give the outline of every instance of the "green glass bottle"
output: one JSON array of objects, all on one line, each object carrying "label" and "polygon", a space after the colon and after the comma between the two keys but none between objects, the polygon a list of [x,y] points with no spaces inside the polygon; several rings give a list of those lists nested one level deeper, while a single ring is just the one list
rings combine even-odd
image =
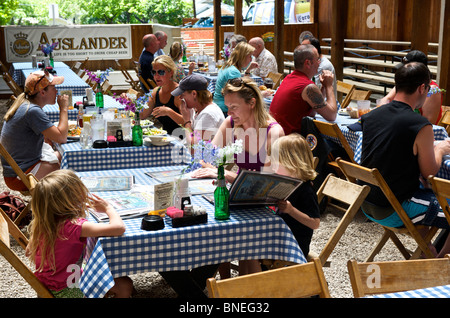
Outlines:
[{"label": "green glass bottle", "polygon": [[52,68],[54,68],[54,62],[53,55],[51,52],[49,55],[49,63]]},{"label": "green glass bottle", "polygon": [[102,90],[100,84],[98,86],[98,90],[95,95],[95,99],[96,107],[100,109],[98,110],[101,112],[100,108],[101,109],[105,108],[104,107],[104,99]]},{"label": "green glass bottle", "polygon": [[215,213],[215,219],[221,220],[225,220],[230,217],[229,206],[229,191],[226,185],[224,169],[224,166],[219,166],[218,169],[217,187],[214,193]]},{"label": "green glass bottle", "polygon": [[132,140],[133,146],[142,146],[143,144],[143,132],[142,128],[140,124],[140,114],[137,110],[135,113],[135,121],[134,125],[132,129]]}]

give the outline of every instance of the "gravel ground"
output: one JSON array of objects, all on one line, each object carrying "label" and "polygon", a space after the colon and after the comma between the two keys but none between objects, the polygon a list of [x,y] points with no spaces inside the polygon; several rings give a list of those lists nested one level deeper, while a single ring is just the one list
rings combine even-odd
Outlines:
[{"label": "gravel ground", "polygon": [[[367,221],[363,214],[359,212],[342,237],[340,242],[328,259],[331,263],[329,267],[324,267],[324,271],[332,297],[339,298],[352,298],[353,296],[347,270],[347,261],[351,259],[363,261],[370,252],[382,234],[381,228],[375,224]],[[4,258],[0,256],[0,298],[36,298],[35,292]],[[151,272],[142,274],[131,275],[136,291],[135,298],[174,298],[178,296],[158,273]],[[312,241],[311,250],[319,253],[340,221],[341,213],[328,207],[321,217],[321,224],[319,229],[315,231]],[[399,260],[404,259],[390,240],[377,257],[377,261]],[[28,263],[21,248],[12,238],[11,241],[12,249],[19,255],[21,259]],[[0,100],[0,116],[2,125],[4,114],[8,106],[9,100]],[[9,190],[0,176],[0,193]],[[401,240],[410,248],[414,246],[409,238],[405,237]]]}]

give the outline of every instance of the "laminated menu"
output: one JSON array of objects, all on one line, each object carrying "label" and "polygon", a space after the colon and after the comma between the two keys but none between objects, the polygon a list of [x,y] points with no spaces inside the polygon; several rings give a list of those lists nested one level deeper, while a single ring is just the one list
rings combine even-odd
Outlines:
[{"label": "laminated menu", "polygon": [[81,177],[82,181],[85,185],[91,192],[112,191],[123,191],[130,190],[134,183],[134,176],[130,175],[131,176],[105,176],[85,177]]},{"label": "laminated menu", "polygon": [[230,187],[230,192],[229,205],[271,205],[280,200],[286,200],[303,182],[302,180],[280,175],[246,170],[242,170]]}]

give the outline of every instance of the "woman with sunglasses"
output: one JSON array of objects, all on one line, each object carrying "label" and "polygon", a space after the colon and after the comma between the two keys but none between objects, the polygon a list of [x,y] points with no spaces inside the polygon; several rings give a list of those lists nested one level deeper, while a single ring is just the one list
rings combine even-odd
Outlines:
[{"label": "woman with sunglasses", "polygon": [[[64,82],[64,76],[53,76],[46,71],[37,71],[30,74],[25,81],[24,92],[18,96],[4,117],[4,122],[1,133],[1,143],[23,171],[27,174],[32,173],[39,180],[50,172],[60,169],[61,156],[58,151],[54,151],[51,146],[51,142],[62,143],[67,142],[68,122],[68,95],[57,96],[57,90],[55,86]],[[3,174],[6,185],[12,190],[23,191],[29,190],[17,176],[10,165],[2,158]],[[59,121],[57,127],[42,109],[46,105],[53,105],[56,100],[60,110]]]},{"label": "woman with sunglasses", "polygon": [[168,131],[168,134],[172,134],[175,129],[179,128],[183,123],[183,118],[179,110],[181,102],[180,98],[172,96],[171,92],[179,86],[174,80],[174,75],[176,71],[176,65],[170,57],[166,55],[156,57],[152,64],[152,73],[157,86],[152,93],[148,103],[149,108],[143,110],[142,115],[142,120],[151,116],[155,117],[162,125],[164,130]]},{"label": "woman with sunglasses", "polygon": [[224,97],[222,94],[222,90],[227,82],[229,80],[235,78],[241,78],[241,71],[247,68],[251,64],[252,60],[252,55],[256,48],[245,42],[239,42],[235,48],[232,52],[229,58],[219,72],[214,92],[213,101],[221,108],[224,113],[225,117],[227,117],[227,108],[224,101]]}]

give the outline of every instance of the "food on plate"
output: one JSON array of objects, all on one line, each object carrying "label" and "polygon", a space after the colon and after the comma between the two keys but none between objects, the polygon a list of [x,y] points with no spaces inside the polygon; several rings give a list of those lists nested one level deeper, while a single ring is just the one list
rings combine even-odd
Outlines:
[{"label": "food on plate", "polygon": [[262,92],[263,91],[267,90],[267,87],[264,85],[260,85],[259,88]]},{"label": "food on plate", "polygon": [[167,131],[159,128],[154,128],[154,127],[152,128],[143,128],[143,135],[147,135],[151,136],[156,135],[162,135],[167,134]]},{"label": "food on plate", "polygon": [[71,137],[79,137],[81,133],[81,128],[79,127],[73,126],[75,127],[71,126],[73,127],[69,127],[68,132],[68,136]]},{"label": "food on plate", "polygon": [[275,92],[275,91],[271,89],[268,89],[261,91],[262,96],[265,98],[271,97]]}]

